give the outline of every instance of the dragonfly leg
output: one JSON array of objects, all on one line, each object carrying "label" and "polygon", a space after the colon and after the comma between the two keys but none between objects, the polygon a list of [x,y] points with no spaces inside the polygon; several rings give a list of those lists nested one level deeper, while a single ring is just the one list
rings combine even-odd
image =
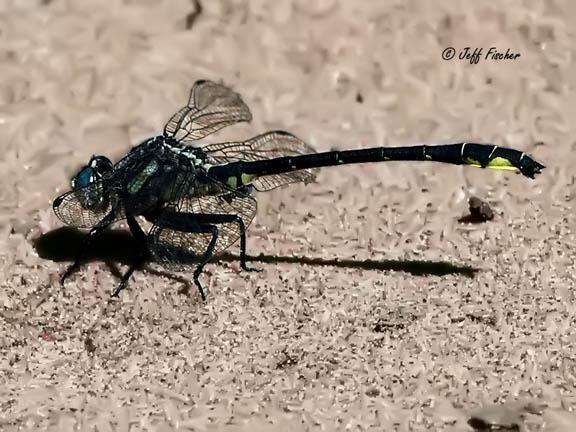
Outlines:
[{"label": "dragonfly leg", "polygon": [[217,225],[225,223],[235,223],[238,225],[240,237],[240,261],[242,269],[249,272],[261,272],[264,270],[260,268],[254,268],[247,266],[246,261],[246,228],[243,220],[239,215],[221,214],[195,214],[192,216],[197,222]]},{"label": "dragonfly leg", "polygon": [[199,277],[204,267],[213,257],[219,235],[218,225],[229,223],[236,223],[239,229],[241,248],[240,259],[242,268],[247,271],[254,271],[258,272],[263,270],[248,267],[246,264],[246,240],[245,225],[241,217],[237,215],[225,214],[213,214],[191,213],[175,212],[169,211],[164,213],[154,220],[156,227],[156,231],[153,235],[156,239],[160,238],[162,231],[166,229],[183,232],[192,233],[212,233],[212,238],[204,253],[195,259],[198,263],[194,273],[194,282],[199,290],[203,300],[205,300],[204,291],[199,281]]},{"label": "dragonfly leg", "polygon": [[199,277],[202,272],[204,267],[210,260],[213,256],[214,251],[216,243],[218,236],[218,228],[214,225],[207,225],[199,228],[205,230],[201,232],[212,232],[212,238],[206,250],[202,256],[199,263],[196,268],[193,274],[193,280],[199,291],[202,299],[204,302],[206,299],[205,294],[201,284],[199,280]]},{"label": "dragonfly leg", "polygon": [[64,285],[66,279],[75,271],[80,267],[81,263],[86,257],[89,247],[96,236],[106,229],[114,220],[115,214],[112,212],[107,215],[90,230],[87,237],[85,238],[79,251],[76,256],[74,262],[69,266],[60,279],[60,283]]},{"label": "dragonfly leg", "polygon": [[156,239],[160,238],[163,230],[167,229],[181,232],[203,234],[212,234],[211,239],[205,251],[199,256],[194,257],[194,261],[198,263],[193,274],[193,280],[200,293],[203,302],[206,298],[204,290],[200,282],[199,278],[206,264],[212,259],[218,238],[219,232],[217,226],[209,222],[210,218],[202,217],[212,215],[201,215],[169,211],[164,213],[159,217],[154,220],[156,227],[156,231],[153,235]]},{"label": "dragonfly leg", "polygon": [[248,267],[246,263],[246,230],[244,222],[242,218],[237,215],[234,215],[234,221],[239,224],[240,234],[240,258],[241,268],[246,271],[251,272],[262,272],[263,270],[262,268],[252,267]]},{"label": "dragonfly leg", "polygon": [[131,276],[137,268],[141,267],[146,262],[150,256],[150,253],[148,248],[146,235],[138,223],[134,216],[127,216],[126,219],[130,230],[137,242],[138,254],[135,260],[123,276],[120,283],[112,293],[112,297],[118,297],[120,292],[125,289]]}]

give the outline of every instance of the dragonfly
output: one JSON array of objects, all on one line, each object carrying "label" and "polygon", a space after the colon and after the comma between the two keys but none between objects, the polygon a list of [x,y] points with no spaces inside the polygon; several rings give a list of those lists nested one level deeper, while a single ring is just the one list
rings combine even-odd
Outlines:
[{"label": "dragonfly", "polygon": [[[254,192],[268,191],[291,184],[314,182],[320,168],[340,165],[392,161],[429,161],[502,170],[512,170],[532,179],[544,169],[543,165],[524,152],[491,144],[462,143],[374,148],[319,152],[293,134],[279,130],[266,132],[243,141],[199,145],[198,141],[228,126],[252,120],[252,114],[240,95],[224,84],[206,80],[194,82],[187,105],[176,112],[165,125],[163,134],[147,139],[133,148],[116,163],[101,155],[94,155],[71,179],[71,190],[53,200],[53,210],[61,221],[70,226],[89,230],[74,261],[61,276],[61,284],[86,260],[92,241],[115,222],[125,220],[137,244],[137,255],[111,294],[116,297],[124,289],[135,270],[151,260],[179,270],[186,270],[194,266],[193,279],[202,299],[207,299],[199,277],[207,263],[239,240],[241,269],[257,273],[263,270],[247,266],[246,231],[258,211]],[[140,217],[151,223],[149,228],[144,230]]]}]

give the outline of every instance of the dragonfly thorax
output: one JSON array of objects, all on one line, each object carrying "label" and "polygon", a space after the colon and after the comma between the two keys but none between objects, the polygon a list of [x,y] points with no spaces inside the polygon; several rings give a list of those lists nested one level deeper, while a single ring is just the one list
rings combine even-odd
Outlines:
[{"label": "dragonfly thorax", "polygon": [[189,159],[189,160],[194,167],[203,169],[207,170],[212,166],[206,162],[206,154],[200,148],[189,146],[183,145],[171,137],[162,136],[154,138],[162,140],[162,145],[169,151],[174,153],[174,154],[183,156]]},{"label": "dragonfly thorax", "polygon": [[113,175],[114,193],[118,195],[127,212],[136,215],[155,210],[166,203],[175,201],[188,190],[189,184],[194,182],[198,169],[187,156],[179,152],[175,152],[164,136],[159,136],[148,139],[138,146],[132,149],[128,155],[116,164]]}]

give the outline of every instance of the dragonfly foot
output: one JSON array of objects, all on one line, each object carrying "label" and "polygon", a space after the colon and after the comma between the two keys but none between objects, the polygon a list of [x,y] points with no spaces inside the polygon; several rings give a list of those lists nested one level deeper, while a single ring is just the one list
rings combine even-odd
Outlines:
[{"label": "dragonfly foot", "polygon": [[195,284],[198,289],[199,292],[203,303],[204,301],[205,303],[206,299],[205,293],[203,289],[203,288],[198,279],[199,278],[195,278],[194,281]]},{"label": "dragonfly foot", "polygon": [[250,272],[254,272],[259,273],[264,271],[264,269],[256,267],[248,267],[244,262],[242,265],[241,263],[241,268],[245,271]]},{"label": "dragonfly foot", "polygon": [[77,268],[78,266],[75,264],[73,264],[69,266],[63,274],[60,279],[60,283],[63,287],[65,284],[65,282]]},{"label": "dragonfly foot", "polygon": [[113,297],[119,298],[119,293],[125,289],[127,285],[127,281],[122,281],[115,289],[110,296]]}]

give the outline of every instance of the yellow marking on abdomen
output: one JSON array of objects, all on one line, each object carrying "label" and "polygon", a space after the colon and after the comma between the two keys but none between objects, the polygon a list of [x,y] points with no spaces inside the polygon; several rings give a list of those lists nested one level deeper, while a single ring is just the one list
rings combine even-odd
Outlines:
[{"label": "yellow marking on abdomen", "polygon": [[[240,175],[240,179],[239,179],[237,175],[228,177],[226,183],[229,187],[233,188],[237,188],[246,185],[250,184],[255,177],[254,175],[244,174],[244,173]],[[240,180],[240,184],[238,184],[238,180],[239,180]]]},{"label": "yellow marking on abdomen", "polygon": [[517,170],[517,166],[516,168],[508,159],[501,157],[497,157],[493,159],[488,163],[488,167],[493,169],[508,170]]},{"label": "yellow marking on abdomen", "polygon": [[245,185],[250,184],[255,177],[255,176],[243,173],[240,177],[241,177],[241,181],[243,185]]},{"label": "yellow marking on abdomen", "polygon": [[463,159],[466,164],[469,165],[477,167],[482,167],[482,166],[479,161],[473,159],[469,157],[467,157]]},{"label": "yellow marking on abdomen", "polygon": [[235,189],[236,187],[237,189],[237,177],[235,176],[231,176],[227,178],[226,184],[230,187]]}]

